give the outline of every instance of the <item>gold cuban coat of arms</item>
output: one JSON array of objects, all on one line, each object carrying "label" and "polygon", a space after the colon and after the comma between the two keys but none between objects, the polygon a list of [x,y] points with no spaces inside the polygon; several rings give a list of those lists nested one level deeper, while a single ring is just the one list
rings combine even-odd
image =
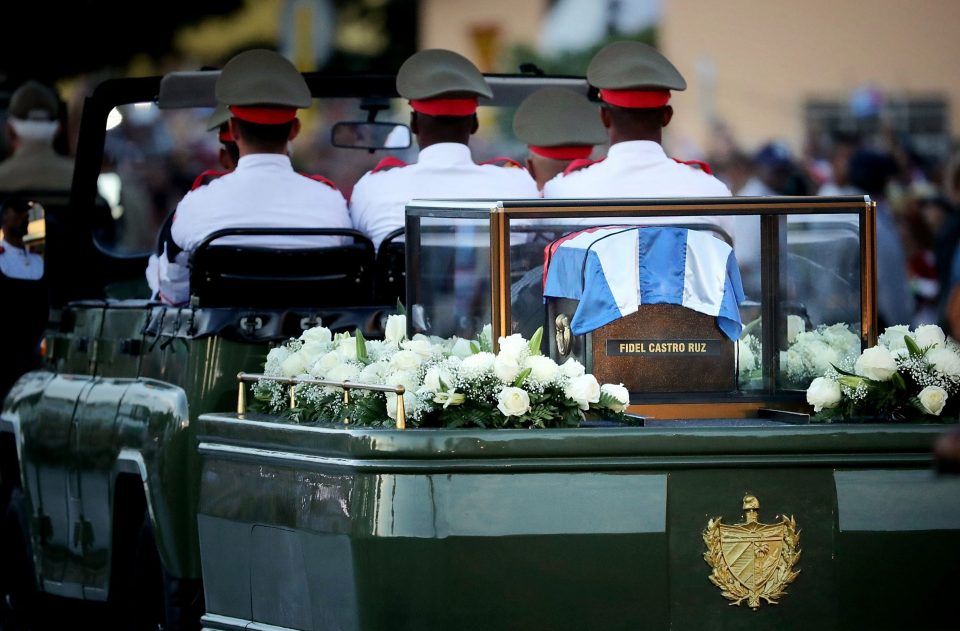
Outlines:
[{"label": "gold cuban coat of arms", "polygon": [[712,568],[709,580],[722,590],[722,595],[731,601],[731,605],[739,605],[745,601],[754,610],[759,608],[762,600],[772,605],[785,594],[785,588],[799,575],[799,570],[794,571],[793,567],[800,557],[799,536],[794,518],[783,516],[777,524],[763,524],[758,521],[759,500],[748,494],[743,501],[745,522],[737,524],[725,524],[720,517],[709,520],[703,538],[707,549],[703,557]]}]

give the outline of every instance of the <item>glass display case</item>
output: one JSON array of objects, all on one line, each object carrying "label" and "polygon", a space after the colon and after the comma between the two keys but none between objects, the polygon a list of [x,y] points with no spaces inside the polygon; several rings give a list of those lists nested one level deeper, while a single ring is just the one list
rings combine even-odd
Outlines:
[{"label": "glass display case", "polygon": [[629,388],[634,412],[656,416],[751,416],[771,410],[803,410],[805,387],[830,367],[850,369],[861,350],[876,341],[874,203],[865,197],[801,198],[770,197],[703,200],[620,200],[414,201],[406,207],[407,305],[411,333],[474,338],[489,324],[493,340],[518,332],[528,339],[542,326],[542,350],[560,363],[573,356],[602,381],[622,382]]}]

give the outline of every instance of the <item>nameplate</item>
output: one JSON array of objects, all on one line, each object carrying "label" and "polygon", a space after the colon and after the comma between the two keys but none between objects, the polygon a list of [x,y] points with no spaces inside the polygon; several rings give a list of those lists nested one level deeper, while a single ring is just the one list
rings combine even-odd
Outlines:
[{"label": "nameplate", "polygon": [[723,343],[719,340],[676,339],[668,340],[638,339],[608,339],[605,346],[607,356],[682,356],[697,357],[720,356]]}]

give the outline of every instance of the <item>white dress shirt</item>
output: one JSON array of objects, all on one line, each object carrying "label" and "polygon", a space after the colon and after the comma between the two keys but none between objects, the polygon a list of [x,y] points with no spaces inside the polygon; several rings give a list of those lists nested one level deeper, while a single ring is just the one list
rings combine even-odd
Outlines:
[{"label": "white dress shirt", "polygon": [[660,145],[652,141],[625,141],[610,146],[606,159],[565,175],[561,173],[544,184],[544,198],[567,199],[600,198],[660,198],[683,197],[727,197],[731,195],[730,190],[719,180],[695,167],[677,162],[667,156]]},{"label": "white dress shirt", "polygon": [[[183,304],[189,299],[189,272],[187,268],[188,255],[208,236],[217,230],[242,227],[263,228],[352,228],[346,201],[338,190],[293,171],[289,156],[278,154],[252,154],[241,157],[234,171],[188,193],[178,204],[171,230],[173,242],[183,250],[172,264],[165,254],[158,257],[158,266],[148,266],[147,275],[157,274],[160,298],[172,304]],[[276,236],[235,236],[222,239],[219,243],[233,245],[250,245],[294,248],[340,245],[344,240],[339,237]]]},{"label": "white dress shirt", "polygon": [[365,174],[357,183],[351,196],[350,211],[354,227],[369,236],[377,247],[387,234],[405,225],[405,206],[410,200],[435,198],[454,199],[511,199],[536,198],[540,196],[535,182],[523,168],[474,164],[468,145],[458,143],[438,143],[422,149],[415,164]]}]

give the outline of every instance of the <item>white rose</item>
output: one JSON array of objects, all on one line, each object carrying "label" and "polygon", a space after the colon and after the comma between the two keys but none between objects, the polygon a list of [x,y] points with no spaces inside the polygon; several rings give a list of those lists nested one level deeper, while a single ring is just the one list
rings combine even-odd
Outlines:
[{"label": "white rose", "polygon": [[918,395],[919,401],[926,412],[935,416],[939,416],[945,405],[947,398],[947,394],[944,389],[938,386],[926,386]]},{"label": "white rose", "polygon": [[384,336],[385,341],[398,345],[400,342],[406,338],[406,315],[390,315],[387,319]]},{"label": "white rose", "polygon": [[311,341],[304,344],[298,352],[303,354],[305,356],[307,365],[311,364],[319,358],[326,350],[326,346],[319,342],[315,342]]},{"label": "white rose", "polygon": [[939,348],[943,346],[945,342],[945,335],[942,329],[936,325],[923,325],[916,328],[913,337],[920,349],[932,347]]},{"label": "white rose", "polygon": [[805,322],[801,316],[793,315],[787,315],[787,340],[788,344],[793,344],[796,340],[798,334],[804,332],[805,332]]},{"label": "white rose", "polygon": [[303,374],[307,367],[307,356],[299,352],[290,354],[281,364],[280,367],[281,374],[286,377],[294,377]]},{"label": "white rose", "polygon": [[456,357],[465,358],[473,355],[473,351],[470,341],[462,338],[454,338],[454,342],[451,347],[450,354]]},{"label": "white rose", "polygon": [[318,326],[305,330],[299,338],[306,343],[314,342],[319,343],[329,343],[332,339],[332,334],[329,328]]},{"label": "white rose", "polygon": [[524,362],[524,368],[528,368],[531,370],[530,377],[533,380],[543,384],[551,383],[559,378],[560,374],[560,367],[551,358],[541,355],[533,355],[526,358]]},{"label": "white rose", "polygon": [[494,359],[493,368],[494,373],[503,383],[511,383],[518,377],[520,370],[520,366],[517,360],[510,356],[500,354]]},{"label": "white rose", "polygon": [[388,368],[388,364],[384,362],[376,362],[363,368],[358,376],[358,381],[370,384],[380,384],[383,376]]},{"label": "white rose", "polygon": [[450,380],[449,375],[444,375],[442,369],[438,366],[431,366],[426,372],[423,381],[423,385],[429,392],[437,392],[450,385]]},{"label": "white rose", "polygon": [[498,410],[505,416],[520,416],[526,413],[530,408],[529,394],[521,388],[511,387],[504,387],[497,396],[498,402]]},{"label": "white rose", "polygon": [[486,352],[479,352],[463,359],[460,368],[462,374],[467,377],[478,376],[491,372],[493,368],[495,357],[492,353]]},{"label": "white rose", "polygon": [[343,361],[357,361],[357,342],[355,338],[347,336],[349,337],[342,338],[337,345],[336,352]]},{"label": "white rose", "polygon": [[397,413],[397,395],[394,393],[386,393],[386,407],[387,415],[392,419],[396,419]]},{"label": "white rose", "polygon": [[855,373],[876,381],[888,381],[897,370],[897,366],[894,358],[889,350],[882,346],[875,346],[864,351],[856,361],[855,366]]},{"label": "white rose", "polygon": [[831,408],[837,405],[841,398],[841,390],[839,384],[833,380],[822,377],[818,377],[811,382],[806,393],[806,398],[808,403],[814,406],[815,412],[819,412],[823,409],[827,408]]},{"label": "white rose", "polygon": [[400,370],[408,371],[409,370],[414,370],[420,365],[421,361],[417,353],[410,350],[401,350],[394,354],[389,360],[391,367]]},{"label": "white rose", "polygon": [[754,354],[746,340],[741,339],[737,341],[736,349],[737,353],[738,369],[740,375],[742,376],[754,369],[756,365],[756,358]]},{"label": "white rose", "polygon": [[488,346],[492,346],[492,324],[487,324],[482,327],[481,333],[478,335],[487,342]]},{"label": "white rose", "polygon": [[353,363],[343,363],[336,366],[327,373],[326,379],[333,381],[356,381],[360,373],[359,367]]},{"label": "white rose", "polygon": [[909,327],[905,325],[888,326],[878,338],[878,344],[886,347],[891,350],[905,347],[904,337],[909,335]]},{"label": "white rose", "polygon": [[528,342],[519,334],[514,334],[507,337],[500,336],[499,341],[499,347],[498,356],[506,356],[513,359],[519,363],[529,352]]},{"label": "white rose", "polygon": [[318,358],[311,367],[310,372],[313,375],[319,377],[323,377],[331,370],[342,363],[340,357],[337,352],[332,351]]},{"label": "white rose", "polygon": [[435,346],[426,338],[424,337],[419,339],[402,341],[401,347],[407,351],[412,352],[425,359],[435,354]]},{"label": "white rose", "polygon": [[394,386],[403,386],[408,393],[413,393],[418,389],[419,385],[415,372],[411,371],[397,370],[391,372],[385,376],[383,380],[385,385]]},{"label": "white rose", "polygon": [[591,374],[585,374],[571,379],[564,391],[564,395],[577,403],[581,410],[585,410],[589,409],[589,403],[598,403],[600,394],[600,386],[595,377]]},{"label": "white rose", "polygon": [[560,367],[560,371],[562,375],[571,379],[584,375],[585,371],[584,367],[579,361],[572,357],[566,360]]},{"label": "white rose", "polygon": [[284,346],[280,346],[272,349],[268,353],[264,370],[265,374],[272,376],[276,376],[281,374],[281,363],[288,358],[290,354],[289,349]]},{"label": "white rose", "polygon": [[960,359],[954,351],[948,348],[938,348],[930,351],[926,357],[929,363],[940,373],[947,376],[960,376]]},{"label": "white rose", "polygon": [[611,384],[607,383],[602,385],[600,389],[601,393],[608,395],[616,399],[618,403],[607,406],[614,412],[623,412],[629,403],[629,391],[621,384]]}]

